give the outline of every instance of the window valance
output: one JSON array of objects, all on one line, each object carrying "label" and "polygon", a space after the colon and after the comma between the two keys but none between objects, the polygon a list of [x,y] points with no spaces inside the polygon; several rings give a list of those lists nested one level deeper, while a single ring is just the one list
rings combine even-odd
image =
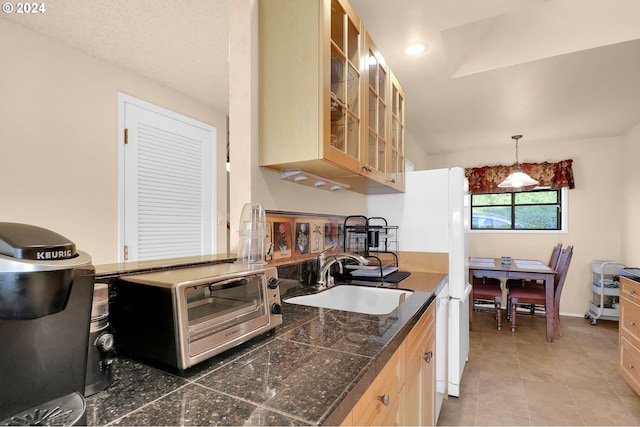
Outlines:
[{"label": "window valance", "polygon": [[[534,179],[540,182],[539,186],[549,187],[552,189],[557,189],[567,187],[571,189],[575,188],[573,171],[572,170],[572,159],[569,159],[554,163],[545,162],[541,163],[521,163],[520,166],[522,170]],[[494,166],[486,166],[475,168],[465,168],[465,174],[469,182],[469,193],[473,194],[507,192],[512,190],[497,187],[512,171],[515,165],[508,166],[498,165]],[[532,188],[522,188],[525,190]]]}]

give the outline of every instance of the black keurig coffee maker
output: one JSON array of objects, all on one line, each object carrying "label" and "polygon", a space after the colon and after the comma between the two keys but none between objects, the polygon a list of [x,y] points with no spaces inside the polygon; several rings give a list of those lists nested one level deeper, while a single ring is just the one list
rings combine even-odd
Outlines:
[{"label": "black keurig coffee maker", "polygon": [[85,409],[84,392],[90,319],[95,273],[88,254],[76,250],[75,245],[65,237],[46,229],[24,224],[0,222],[0,424],[21,425],[66,425],[82,423]]},{"label": "black keurig coffee maker", "polygon": [[94,287],[91,315],[88,348],[85,397],[92,395],[109,387],[113,381],[112,363],[115,355],[114,346],[114,341],[109,324],[108,285],[104,283],[97,283]]}]

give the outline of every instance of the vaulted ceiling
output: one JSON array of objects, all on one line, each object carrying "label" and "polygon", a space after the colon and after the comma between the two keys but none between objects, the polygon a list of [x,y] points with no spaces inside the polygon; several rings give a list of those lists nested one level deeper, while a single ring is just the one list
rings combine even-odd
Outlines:
[{"label": "vaulted ceiling", "polygon": [[[524,134],[527,142],[618,136],[640,121],[640,0],[349,0],[407,93],[407,132],[430,153],[454,152],[470,148],[510,143],[512,134]],[[9,20],[154,80],[222,111],[228,110],[228,5],[231,0],[194,0],[187,2],[167,0],[47,0],[45,15],[1,14],[0,21]],[[427,51],[411,58],[401,52],[412,41],[426,42]]]},{"label": "vaulted ceiling", "polygon": [[[412,135],[432,153],[448,152],[491,145],[512,143],[510,135],[524,134],[523,142],[548,141],[613,136],[619,135],[640,121],[640,2],[631,0],[612,1],[598,0],[404,0],[393,2],[382,0],[351,0],[354,7],[407,91],[407,121]],[[408,57],[401,52],[408,43],[417,40],[428,43],[427,51],[422,56]]]}]

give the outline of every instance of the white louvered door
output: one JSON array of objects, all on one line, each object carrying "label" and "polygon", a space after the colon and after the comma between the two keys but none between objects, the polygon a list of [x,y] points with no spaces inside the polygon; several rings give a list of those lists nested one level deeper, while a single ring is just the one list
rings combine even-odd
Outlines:
[{"label": "white louvered door", "polygon": [[208,254],[213,253],[213,246],[216,241],[214,217],[215,209],[215,158],[216,128],[125,95],[121,95],[124,99],[124,123],[127,139],[124,149],[124,218],[121,225],[124,231],[124,241],[121,250],[121,261],[138,261]]}]

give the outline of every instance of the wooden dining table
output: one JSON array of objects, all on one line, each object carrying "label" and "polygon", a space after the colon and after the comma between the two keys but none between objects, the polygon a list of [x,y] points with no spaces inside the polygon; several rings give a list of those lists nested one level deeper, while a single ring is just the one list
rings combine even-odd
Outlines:
[{"label": "wooden dining table", "polygon": [[553,342],[555,305],[554,296],[554,285],[556,272],[541,260],[513,259],[507,264],[503,264],[501,258],[485,258],[469,257],[469,278],[473,276],[512,279],[540,280],[544,281],[545,287],[546,313],[546,342]]}]

